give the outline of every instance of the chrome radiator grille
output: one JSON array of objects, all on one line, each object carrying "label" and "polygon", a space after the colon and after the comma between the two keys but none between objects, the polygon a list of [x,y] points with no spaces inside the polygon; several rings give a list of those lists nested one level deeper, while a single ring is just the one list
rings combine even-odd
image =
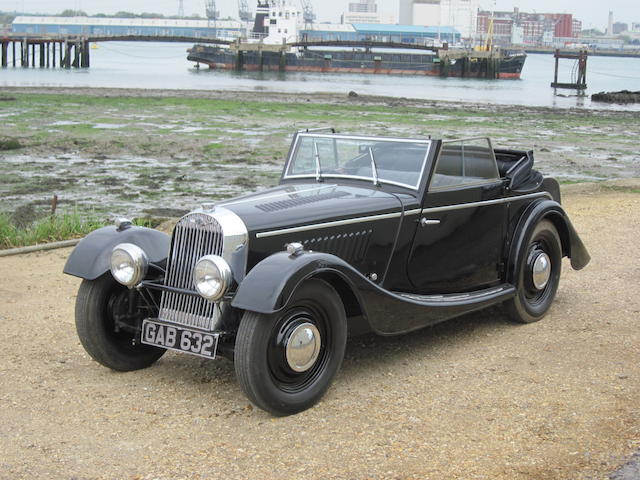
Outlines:
[{"label": "chrome radiator grille", "polygon": [[[211,254],[222,255],[223,249],[223,234],[221,226],[216,219],[209,215],[201,213],[193,213],[181,218],[174,229],[170,254],[167,264],[165,285],[181,289],[195,291],[192,278],[196,262],[203,256]],[[214,330],[219,311],[217,305],[201,297],[179,293],[163,291],[160,304],[159,319],[165,321],[208,330]]]}]

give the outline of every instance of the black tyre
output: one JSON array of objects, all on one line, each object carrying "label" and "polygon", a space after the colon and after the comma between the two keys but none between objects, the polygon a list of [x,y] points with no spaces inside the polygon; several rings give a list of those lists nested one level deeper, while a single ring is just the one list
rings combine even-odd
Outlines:
[{"label": "black tyre", "polygon": [[559,284],[561,269],[562,251],[561,242],[557,230],[551,221],[543,220],[536,225],[529,239],[527,249],[521,263],[516,296],[512,299],[506,302],[507,311],[511,319],[520,323],[531,323],[542,319],[552,304]]},{"label": "black tyre", "polygon": [[257,406],[275,415],[289,415],[306,409],[318,402],[330,385],[342,362],[346,346],[347,330],[345,311],[339,296],[330,284],[318,279],[312,279],[303,283],[294,294],[287,308],[277,314],[267,315],[246,311],[241,321],[236,340],[234,357],[235,369],[239,383],[250,400]]},{"label": "black tyre", "polygon": [[[87,353],[100,364],[117,371],[130,371],[144,368],[154,363],[165,353],[165,349],[133,342],[136,335],[136,327],[145,315],[145,310],[139,308],[140,300],[138,292],[131,292],[124,286],[115,281],[111,275],[108,273],[94,280],[83,280],[78,292],[75,311],[76,328],[80,340]],[[137,305],[129,305],[133,300]]]}]

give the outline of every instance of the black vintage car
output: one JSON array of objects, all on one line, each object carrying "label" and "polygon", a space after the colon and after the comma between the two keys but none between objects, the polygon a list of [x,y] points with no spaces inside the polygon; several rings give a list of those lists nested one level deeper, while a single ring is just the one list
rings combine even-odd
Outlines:
[{"label": "black vintage car", "polygon": [[569,256],[573,269],[582,269],[590,257],[561,205],[558,183],[533,169],[533,152],[495,149],[488,138],[453,140],[386,138],[306,131],[295,134],[278,187],[217,203],[207,203],[178,220],[171,237],[158,231],[134,226],[125,220],[93,232],[80,242],[68,259],[64,272],[84,279],[77,295],[76,326],[82,345],[95,360],[112,369],[126,371],[148,367],[170,349],[214,359],[218,354],[233,360],[240,385],[253,404],[278,416],[307,409],[321,398],[341,365],[348,334],[367,329],[381,335],[402,334],[501,302],[512,319],[520,323],[540,320],[550,307],[558,287],[562,257]]}]

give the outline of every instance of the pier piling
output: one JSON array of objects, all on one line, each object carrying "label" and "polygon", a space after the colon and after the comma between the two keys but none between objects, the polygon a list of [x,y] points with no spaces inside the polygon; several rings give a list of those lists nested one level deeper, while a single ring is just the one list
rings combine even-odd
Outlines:
[{"label": "pier piling", "polygon": [[[8,36],[0,39],[0,68],[6,68],[10,65],[14,68],[18,65],[23,68],[35,67],[44,68],[88,68],[90,64],[90,45],[88,37],[46,35],[42,36],[33,35],[24,37],[9,34]],[[8,59],[11,54],[11,60]]]}]

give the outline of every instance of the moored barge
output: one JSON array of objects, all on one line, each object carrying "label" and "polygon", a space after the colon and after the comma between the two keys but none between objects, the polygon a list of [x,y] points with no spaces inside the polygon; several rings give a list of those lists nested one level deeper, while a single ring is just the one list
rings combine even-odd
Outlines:
[{"label": "moored barge", "polygon": [[253,44],[235,44],[230,48],[205,45],[196,45],[189,51],[188,60],[206,65],[213,69],[243,70],[252,71],[313,72],[356,73],[491,78],[519,78],[526,58],[525,53],[480,52],[464,50],[433,49],[436,51],[410,52],[396,48],[362,48],[358,47],[346,48],[346,42],[345,47],[332,49],[316,47],[301,47],[296,51],[287,51],[281,46],[270,49],[265,45]]}]

